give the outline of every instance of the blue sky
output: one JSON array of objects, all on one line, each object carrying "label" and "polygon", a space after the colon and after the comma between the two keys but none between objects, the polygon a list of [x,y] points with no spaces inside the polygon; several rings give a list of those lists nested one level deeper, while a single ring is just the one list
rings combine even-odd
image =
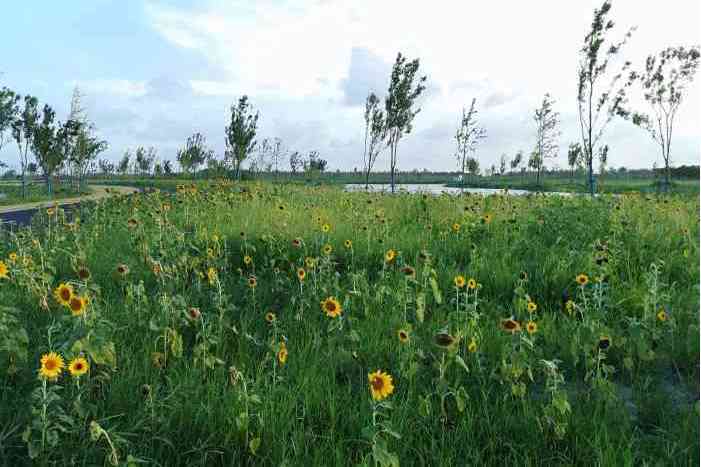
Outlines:
[{"label": "blue sky", "polygon": [[[304,152],[319,150],[332,169],[360,167],[362,154],[362,102],[369,89],[381,94],[386,90],[390,67],[397,50],[420,58],[430,84],[413,132],[400,144],[400,168],[454,169],[455,165],[453,137],[462,107],[475,97],[489,136],[477,154],[483,168],[497,161],[502,153],[512,156],[517,150],[531,150],[534,136],[533,111],[545,92],[553,94],[562,117],[561,157],[550,164],[565,165],[566,144],[577,139],[575,88],[577,52],[598,1],[558,2],[434,2],[431,9],[406,7],[411,2],[258,0],[252,1],[75,0],[68,2],[27,1],[4,4],[3,35],[11,40],[0,41],[0,83],[22,93],[31,93],[55,108],[60,118],[66,118],[73,86],[80,86],[88,116],[111,146],[105,156],[115,160],[127,149],[140,144],[156,146],[162,159],[173,159],[178,147],[195,131],[203,132],[214,149],[221,154],[228,107],[244,92],[261,112],[260,137],[281,137],[287,148]],[[620,34],[631,25],[639,26],[624,53],[639,65],[646,55],[667,46],[700,43],[701,15],[699,1],[670,0],[662,10],[653,2],[614,0],[613,13]],[[625,122],[616,122],[606,134],[612,166],[650,167],[659,157],[654,143],[640,130]],[[676,164],[698,162],[701,93],[697,79],[678,115],[672,158]],[[17,151],[11,143],[0,154],[1,159],[13,165]],[[410,34],[397,24],[409,25]],[[386,22],[393,14],[397,23]],[[379,164],[386,164],[386,153]]]}]

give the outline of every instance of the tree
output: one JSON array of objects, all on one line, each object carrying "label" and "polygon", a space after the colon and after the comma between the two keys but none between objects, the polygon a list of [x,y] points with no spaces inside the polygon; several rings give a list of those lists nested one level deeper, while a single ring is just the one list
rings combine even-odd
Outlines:
[{"label": "tree", "polygon": [[512,171],[514,171],[518,168],[522,161],[523,155],[522,151],[518,151],[512,160],[510,164],[510,167]]},{"label": "tree", "polygon": [[115,164],[110,161],[106,159],[99,159],[98,164],[98,166],[102,174],[109,177],[110,176],[114,173],[115,169]]},{"label": "tree", "polygon": [[18,117],[12,123],[12,136],[18,146],[20,159],[20,166],[22,185],[22,197],[26,198],[27,194],[26,173],[27,166],[29,162],[28,157],[34,134],[34,130],[39,121],[38,101],[36,97],[26,95],[24,98],[24,107]]},{"label": "tree", "polygon": [[167,159],[167,160],[164,161],[163,166],[163,171],[166,176],[169,176],[173,174],[173,170],[171,161]]},{"label": "tree", "polygon": [[0,149],[1,151],[6,141],[6,132],[11,132],[13,124],[19,116],[19,106],[20,96],[16,94],[8,88],[4,87],[0,91]]},{"label": "tree", "polygon": [[474,154],[479,143],[482,139],[486,138],[486,130],[479,125],[477,119],[476,99],[473,98],[468,113],[463,107],[460,126],[456,133],[455,137],[457,144],[456,156],[462,176],[462,189],[464,189],[465,176],[467,169],[467,164],[470,159],[474,159]]},{"label": "tree", "polygon": [[479,163],[477,159],[473,157],[469,157],[466,165],[468,173],[472,175],[473,177],[479,175],[480,171],[479,167]]},{"label": "tree", "polygon": [[178,150],[176,158],[183,170],[187,173],[193,173],[197,171],[198,167],[205,163],[205,162],[210,156],[211,158],[212,150],[206,147],[206,140],[204,136],[198,132],[189,137],[188,137],[184,148]]},{"label": "tree", "polygon": [[559,113],[553,110],[554,100],[546,93],[539,109],[535,109],[534,120],[536,124],[536,146],[534,151],[535,155],[532,159],[534,163],[533,168],[537,171],[536,184],[540,183],[540,174],[543,168],[545,160],[557,157],[558,151],[558,140],[560,133],[558,128],[559,120]]},{"label": "tree", "polygon": [[275,177],[277,180],[279,169],[279,163],[282,158],[284,151],[281,138],[275,137],[272,144],[271,151],[272,164],[273,164],[275,173]]},{"label": "tree", "polygon": [[159,177],[163,175],[163,167],[160,161],[156,161],[154,165],[154,176]]},{"label": "tree", "polygon": [[65,143],[69,149],[71,162],[74,166],[78,177],[78,182],[79,192],[82,192],[86,176],[90,167],[97,156],[108,148],[108,143],[93,135],[93,127],[73,120],[69,120],[65,129],[66,133],[65,137]]},{"label": "tree", "polygon": [[118,165],[117,171],[123,176],[127,174],[129,170],[130,164],[131,154],[130,150],[127,149],[124,154]]},{"label": "tree", "polygon": [[571,172],[571,178],[574,178],[574,173],[577,167],[583,164],[582,163],[583,156],[582,147],[580,143],[576,142],[569,145],[568,152],[568,164],[570,168]]},{"label": "tree", "polygon": [[605,129],[615,115],[626,117],[629,113],[624,109],[627,102],[626,89],[630,84],[630,80],[620,86],[621,78],[631,65],[627,60],[618,73],[611,78],[607,87],[601,89],[601,81],[606,78],[610,62],[620,51],[632,34],[634,28],[629,29],[621,41],[605,47],[607,35],[614,26],[614,22],[606,19],[611,7],[610,0],[605,0],[600,9],[595,9],[590,31],[585,37],[584,44],[580,51],[580,60],[578,72],[578,112],[582,141],[582,149],[588,172],[588,183],[591,195],[595,190],[593,172],[593,161],[595,153],[603,151],[598,145]]},{"label": "tree", "polygon": [[299,169],[303,167],[303,159],[301,154],[297,150],[290,153],[289,159],[289,163],[292,174],[296,174]]},{"label": "tree", "polygon": [[41,120],[34,128],[34,132],[31,143],[33,152],[35,156],[37,164],[42,170],[46,185],[47,193],[49,196],[53,196],[53,190],[52,177],[54,173],[64,162],[64,153],[59,145],[66,144],[67,133],[60,132],[55,123],[55,111],[48,105],[44,105]]},{"label": "tree", "polygon": [[314,150],[309,152],[307,161],[305,161],[305,170],[309,173],[323,173],[327,166],[327,161],[319,157],[319,152]]},{"label": "tree", "polygon": [[363,158],[363,172],[365,176],[365,188],[368,189],[369,185],[369,177],[372,169],[379,155],[384,147],[383,143],[385,139],[386,135],[385,119],[383,111],[379,108],[379,99],[375,94],[371,92],[366,99],[364,118],[365,124],[365,142]]},{"label": "tree", "polygon": [[505,174],[508,163],[506,154],[502,154],[500,158],[499,173],[500,176],[503,176]]},{"label": "tree", "polygon": [[634,74],[632,79],[637,79],[642,86],[645,99],[652,111],[652,115],[635,111],[632,115],[632,123],[646,130],[652,138],[660,147],[665,167],[665,189],[669,189],[670,181],[670,148],[673,130],[674,120],[687,86],[693,80],[699,65],[700,52],[698,46],[687,48],[683,47],[669,47],[661,51],[657,56],[653,55],[648,56],[646,61],[645,70],[639,74]]},{"label": "tree", "polygon": [[395,192],[395,175],[397,164],[397,148],[402,136],[411,132],[413,119],[421,109],[414,110],[414,104],[417,98],[422,94],[425,89],[426,76],[419,78],[418,83],[414,84],[419,67],[419,58],[407,62],[406,58],[399,53],[393,66],[388,93],[385,102],[385,122],[390,153],[391,191]]},{"label": "tree", "polygon": [[30,175],[31,176],[35,176],[38,171],[39,167],[38,166],[35,162],[30,162],[28,165],[27,170]]},{"label": "tree", "polygon": [[248,101],[248,97],[245,95],[239,99],[237,106],[231,106],[231,110],[230,125],[225,127],[225,142],[226,146],[225,159],[231,160],[234,170],[234,175],[236,179],[240,179],[240,168],[241,164],[255,148],[256,144],[255,138],[257,130],[257,124],[259,116],[258,111],[253,115],[253,110]]}]

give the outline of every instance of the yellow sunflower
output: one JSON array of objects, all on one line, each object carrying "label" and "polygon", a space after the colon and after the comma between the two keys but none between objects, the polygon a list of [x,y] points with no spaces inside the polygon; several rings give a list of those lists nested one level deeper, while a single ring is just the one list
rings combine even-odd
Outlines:
[{"label": "yellow sunflower", "polygon": [[17,253],[13,252],[11,252],[8,256],[9,261],[13,263],[17,260],[18,256]]},{"label": "yellow sunflower", "polygon": [[386,262],[391,262],[395,259],[396,255],[396,251],[394,249],[390,249],[388,250],[387,250],[384,257]]},{"label": "yellow sunflower", "polygon": [[328,256],[329,255],[332,253],[333,249],[333,248],[330,244],[326,244],[323,248],[323,253]]},{"label": "yellow sunflower", "polygon": [[475,279],[474,278],[470,278],[467,283],[467,287],[472,290],[476,289],[477,287],[477,283]]},{"label": "yellow sunflower", "polygon": [[668,318],[668,317],[667,313],[663,310],[661,309],[657,314],[657,319],[662,322],[666,321]]},{"label": "yellow sunflower", "polygon": [[70,284],[62,283],[54,290],[54,297],[56,298],[57,302],[64,306],[69,306],[70,302],[74,295],[73,287]]},{"label": "yellow sunflower", "polygon": [[72,377],[79,377],[87,373],[89,369],[89,363],[85,358],[81,357],[77,357],[69,362],[68,369]]},{"label": "yellow sunflower", "polygon": [[527,309],[530,313],[534,313],[537,309],[537,305],[535,302],[529,301],[527,305]]},{"label": "yellow sunflower", "polygon": [[346,249],[351,249],[352,247],[352,241],[348,239],[349,240],[345,240],[344,245]]},{"label": "yellow sunflower", "polygon": [[255,288],[257,285],[257,278],[253,275],[249,277],[247,282],[249,287],[251,288]]},{"label": "yellow sunflower", "polygon": [[589,279],[587,275],[585,274],[580,274],[576,276],[576,281],[579,285],[584,286],[589,282]]},{"label": "yellow sunflower", "polygon": [[454,223],[452,226],[452,228],[453,232],[458,233],[460,231],[461,225],[458,223]]},{"label": "yellow sunflower", "polygon": [[87,296],[81,296],[73,295],[69,301],[68,306],[70,308],[72,316],[79,316],[84,313],[88,303],[88,299]]},{"label": "yellow sunflower", "polygon": [[478,347],[477,344],[476,340],[473,338],[472,338],[469,343],[467,348],[470,353],[472,353],[476,352]]},{"label": "yellow sunflower", "polygon": [[322,310],[328,317],[335,318],[341,315],[343,310],[341,305],[335,297],[331,296],[321,302],[321,306]]},{"label": "yellow sunflower", "polygon": [[464,276],[460,275],[456,275],[453,280],[456,288],[462,288],[465,286],[466,282]]},{"label": "yellow sunflower", "polygon": [[212,267],[210,267],[207,271],[207,278],[210,285],[214,284],[214,283],[217,279],[217,270]]},{"label": "yellow sunflower", "polygon": [[243,259],[245,265],[250,265],[252,262],[252,257],[249,255],[245,255]]},{"label": "yellow sunflower", "polygon": [[276,315],[272,312],[267,312],[265,316],[266,323],[267,322],[271,324],[276,321]]},{"label": "yellow sunflower", "polygon": [[305,269],[300,267],[301,268],[298,268],[296,273],[298,278],[300,282],[304,280],[306,276],[306,272]]},{"label": "yellow sunflower", "polygon": [[531,335],[537,332],[538,327],[536,322],[530,321],[529,321],[526,326],[526,329],[529,335]]},{"label": "yellow sunflower", "polygon": [[329,232],[331,228],[330,224],[326,223],[322,225],[322,229],[321,227],[322,232],[327,233]]},{"label": "yellow sunflower", "polygon": [[305,264],[307,267],[311,269],[315,267],[316,263],[316,261],[314,258],[310,257],[306,257],[305,260]]},{"label": "yellow sunflower", "polygon": [[6,264],[2,261],[0,261],[0,278],[4,278],[4,279],[8,278],[8,268]]},{"label": "yellow sunflower", "polygon": [[40,361],[41,365],[39,372],[40,376],[46,380],[56,380],[60,375],[65,365],[62,356],[54,352],[50,352],[42,356]]},{"label": "yellow sunflower", "polygon": [[501,326],[504,331],[511,332],[512,334],[521,331],[521,327],[520,323],[512,318],[508,318],[510,319],[503,319],[501,322]]},{"label": "yellow sunflower", "polygon": [[282,366],[286,363],[288,356],[288,351],[286,346],[284,342],[281,342],[279,349],[277,353],[277,359],[280,365],[281,366]]},{"label": "yellow sunflower", "polygon": [[404,329],[400,329],[397,333],[399,341],[402,343],[406,343],[410,340],[409,331]]},{"label": "yellow sunflower", "polygon": [[368,374],[368,378],[371,395],[374,401],[380,401],[386,398],[394,392],[394,388],[392,376],[380,370]]}]

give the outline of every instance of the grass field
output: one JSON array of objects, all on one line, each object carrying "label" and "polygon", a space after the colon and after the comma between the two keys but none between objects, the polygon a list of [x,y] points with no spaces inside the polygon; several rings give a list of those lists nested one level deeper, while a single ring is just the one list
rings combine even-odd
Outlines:
[{"label": "grass field", "polygon": [[61,214],[39,213],[33,230],[4,237],[0,249],[0,369],[0,465],[430,465],[699,465],[699,196],[544,197],[388,195],[344,192],[339,188],[260,183],[203,182],[174,192],[102,199],[81,222],[67,223]]},{"label": "grass field", "polygon": [[[45,185],[38,183],[33,183],[28,186],[28,193],[27,197],[23,198],[21,185],[17,183],[0,182],[0,193],[4,194],[0,199],[0,206],[12,205],[17,204],[33,202],[55,200],[79,196],[79,192],[69,185],[57,184],[54,187],[54,192],[52,196],[48,195]],[[89,194],[91,189],[87,188],[83,190],[83,194]]]}]

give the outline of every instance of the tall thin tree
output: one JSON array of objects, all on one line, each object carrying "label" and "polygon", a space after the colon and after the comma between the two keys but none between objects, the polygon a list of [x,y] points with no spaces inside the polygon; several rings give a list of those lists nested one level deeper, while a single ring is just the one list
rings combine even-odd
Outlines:
[{"label": "tall thin tree", "polygon": [[240,179],[240,170],[241,164],[250,154],[256,146],[255,138],[257,130],[257,124],[259,116],[257,111],[254,115],[252,106],[248,103],[248,97],[245,95],[239,99],[237,106],[231,106],[230,124],[225,127],[225,141],[226,147],[225,158],[231,161],[234,169],[234,175],[236,179]]},{"label": "tall thin tree", "polygon": [[457,145],[456,156],[462,177],[461,185],[461,189],[464,190],[465,176],[468,171],[468,162],[472,159],[476,159],[474,154],[480,141],[486,138],[486,130],[480,126],[477,119],[476,98],[473,98],[468,112],[463,107],[460,126],[456,132],[455,138]]},{"label": "tall thin tree", "polygon": [[379,107],[380,100],[375,94],[371,92],[366,99],[364,118],[365,122],[365,146],[363,158],[363,172],[365,176],[365,185],[366,191],[369,187],[369,177],[372,169],[379,155],[384,147],[383,142],[385,138],[386,134],[385,120],[383,111]]},{"label": "tall thin tree", "polygon": [[531,160],[533,163],[532,167],[536,170],[536,184],[540,184],[540,176],[544,166],[546,159],[556,158],[559,150],[558,139],[561,133],[558,128],[559,120],[559,113],[555,111],[553,107],[554,101],[550,95],[546,93],[541,104],[540,108],[536,109],[534,116],[534,120],[536,124],[536,144]]}]

